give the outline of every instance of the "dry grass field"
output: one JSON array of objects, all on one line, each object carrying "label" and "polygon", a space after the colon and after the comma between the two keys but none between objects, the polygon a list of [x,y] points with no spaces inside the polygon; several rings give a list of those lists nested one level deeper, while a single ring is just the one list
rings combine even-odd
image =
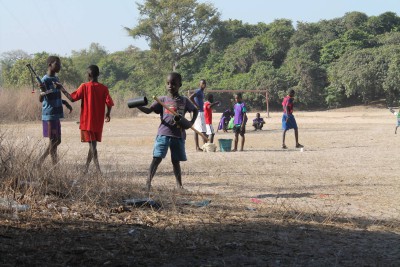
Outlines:
[{"label": "dry grass field", "polygon": [[[62,143],[59,148],[61,162],[54,169],[49,162],[40,170],[34,170],[32,162],[48,143],[41,136],[41,122],[17,124],[4,123],[0,125],[3,138],[0,146],[13,145],[19,153],[29,153],[28,161],[23,164],[27,170],[21,172],[26,186],[16,186],[16,175],[3,176],[2,198],[14,196],[20,204],[30,204],[30,210],[23,212],[0,211],[0,266],[47,266],[89,266],[93,265],[124,266],[394,266],[400,266],[400,170],[399,157],[400,133],[394,134],[396,119],[387,109],[372,107],[354,107],[327,111],[301,112],[294,113],[299,126],[300,141],[305,147],[303,153],[294,148],[294,131],[287,132],[287,150],[282,150],[281,113],[271,113],[263,130],[255,132],[248,124],[244,152],[195,153],[192,131],[188,131],[186,146],[188,161],[181,164],[185,191],[175,190],[175,181],[169,156],[161,163],[154,180],[150,197],[162,205],[161,209],[123,205],[123,199],[148,197],[143,189],[152,155],[152,148],[159,121],[158,115],[140,115],[125,119],[113,118],[104,128],[103,139],[98,148],[103,175],[96,175],[92,167],[90,175],[80,175],[88,149],[87,144],[80,143],[78,126],[73,118],[62,122]],[[217,145],[220,138],[233,138],[233,134],[218,132],[215,138]],[[215,129],[220,115],[214,114]],[[203,201],[211,201],[208,205],[197,207]],[[249,119],[253,119],[256,113],[249,113]]]}]

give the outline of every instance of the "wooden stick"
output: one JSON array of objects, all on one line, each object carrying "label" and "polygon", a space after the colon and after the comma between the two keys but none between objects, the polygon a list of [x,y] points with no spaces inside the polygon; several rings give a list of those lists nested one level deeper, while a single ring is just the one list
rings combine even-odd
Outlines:
[{"label": "wooden stick", "polygon": [[[153,99],[156,101],[161,105],[175,116],[179,116],[179,114],[173,110],[171,109],[157,98],[156,96],[153,96]],[[189,128],[191,129],[198,134],[204,139],[208,142],[209,140],[204,134],[196,129],[192,126]]]}]

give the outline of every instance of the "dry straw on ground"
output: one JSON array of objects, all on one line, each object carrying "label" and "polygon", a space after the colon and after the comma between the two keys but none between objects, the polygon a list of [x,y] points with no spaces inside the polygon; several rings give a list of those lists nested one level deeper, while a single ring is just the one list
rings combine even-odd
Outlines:
[{"label": "dry straw on ground", "polygon": [[[293,131],[288,132],[287,139],[288,150],[281,150],[280,113],[271,113],[263,130],[255,132],[248,125],[244,152],[195,153],[192,131],[188,133],[186,148],[188,161],[182,163],[183,181],[186,191],[176,191],[173,172],[169,156],[162,162],[155,177],[150,197],[162,205],[162,209],[126,206],[122,199],[148,197],[143,190],[152,153],[152,148],[159,121],[158,115],[144,115],[123,119],[113,119],[105,125],[103,140],[98,146],[103,175],[90,174],[84,177],[81,173],[88,147],[80,142],[77,122],[72,118],[62,122],[63,139],[59,151],[62,160],[54,169],[48,161],[41,169],[34,169],[34,160],[47,143],[41,136],[40,122],[1,124],[1,197],[12,198],[22,204],[30,204],[30,210],[23,212],[4,210],[0,213],[0,265],[57,265],[188,266],[243,266],[400,266],[399,172],[398,153],[400,135],[394,135],[395,117],[386,109],[357,107],[322,112],[299,112],[295,113],[300,129],[300,142],[305,145],[304,153],[294,148]],[[215,139],[217,144],[219,138],[233,138],[233,134],[218,132]],[[214,128],[221,114],[214,114]],[[256,113],[250,113],[250,120]]]}]

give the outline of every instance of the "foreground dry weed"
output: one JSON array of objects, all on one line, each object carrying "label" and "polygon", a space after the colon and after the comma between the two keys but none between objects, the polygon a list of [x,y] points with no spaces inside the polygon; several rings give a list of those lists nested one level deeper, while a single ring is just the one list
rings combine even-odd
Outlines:
[{"label": "foreground dry weed", "polygon": [[[247,128],[245,151],[241,153],[199,153],[194,151],[193,135],[189,131],[186,146],[189,160],[182,164],[183,180],[186,191],[174,190],[174,178],[169,156],[162,162],[153,183],[154,187],[149,196],[163,208],[147,205],[136,207],[125,204],[124,199],[141,199],[149,197],[143,189],[151,157],[152,146],[159,122],[158,115],[142,116],[126,119],[115,119],[105,125],[104,140],[98,147],[103,175],[90,174],[86,176],[80,175],[87,151],[86,144],[80,144],[76,122],[62,121],[63,141],[60,147],[61,162],[54,168],[48,162],[38,170],[34,166],[35,160],[47,143],[40,136],[40,126],[36,123],[20,125],[2,124],[1,139],[1,195],[30,206],[30,210],[22,211],[5,209],[1,212],[0,239],[0,261],[2,265],[57,265],[186,266],[190,264],[197,266],[394,266],[400,265],[400,254],[398,248],[400,242],[398,165],[397,161],[398,139],[394,132],[394,119],[386,110],[360,108],[330,112],[298,112],[297,117],[300,128],[300,141],[306,145],[303,153],[294,148],[293,132],[287,133],[289,151],[280,150],[279,114],[272,113],[267,122],[265,131],[253,132]],[[233,138],[232,133],[217,133],[216,138]]]}]

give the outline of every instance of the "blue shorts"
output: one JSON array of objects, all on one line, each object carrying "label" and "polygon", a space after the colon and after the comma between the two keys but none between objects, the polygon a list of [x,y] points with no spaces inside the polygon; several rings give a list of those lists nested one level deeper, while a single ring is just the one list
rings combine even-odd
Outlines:
[{"label": "blue shorts", "polygon": [[[286,115],[288,114],[283,114],[282,121],[282,128],[283,130],[296,129],[298,128],[297,125],[294,115],[292,114]],[[286,123],[286,118],[288,118],[287,122]]]},{"label": "blue shorts", "polygon": [[156,138],[153,150],[153,157],[165,158],[166,155],[168,151],[169,147],[171,151],[171,159],[174,161],[186,161],[187,159],[185,151],[185,140],[181,138],[177,138],[168,136],[158,135]]}]

